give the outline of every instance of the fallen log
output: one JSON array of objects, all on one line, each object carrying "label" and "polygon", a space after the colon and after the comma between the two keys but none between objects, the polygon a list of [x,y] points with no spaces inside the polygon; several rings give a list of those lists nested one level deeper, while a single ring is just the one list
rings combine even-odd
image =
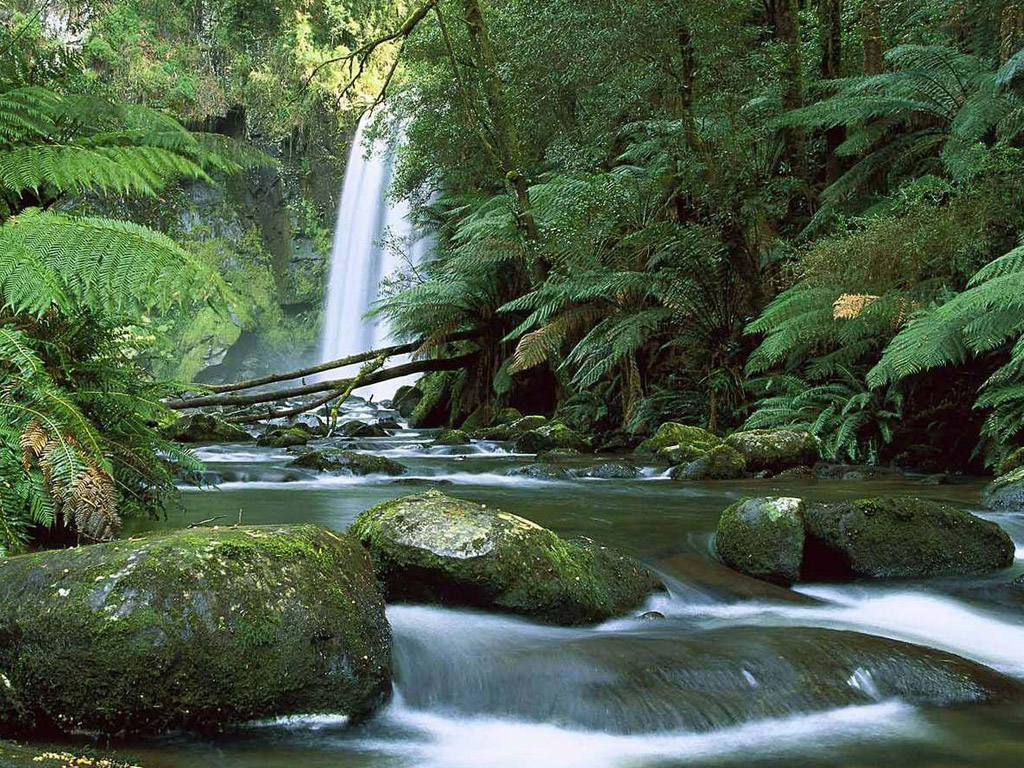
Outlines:
[{"label": "fallen log", "polygon": [[[352,383],[353,378],[332,380],[267,392],[251,394],[221,394],[166,401],[165,405],[170,409],[177,410],[205,407],[253,405],[324,392],[331,392],[329,400]],[[464,367],[479,354],[475,352],[452,358],[447,358],[415,361],[375,372],[365,376],[358,383],[358,388],[409,375],[435,371],[454,370]],[[300,413],[310,409],[305,407]]]},{"label": "fallen log", "polygon": [[[293,371],[274,374],[233,383],[216,385],[204,385],[203,390],[217,394],[234,392],[314,375],[350,365],[367,362],[381,356],[390,357],[401,354],[409,354],[417,351],[423,346],[423,342],[417,341],[357,354]],[[479,331],[464,331],[446,337],[445,342],[467,341],[479,337]]]}]

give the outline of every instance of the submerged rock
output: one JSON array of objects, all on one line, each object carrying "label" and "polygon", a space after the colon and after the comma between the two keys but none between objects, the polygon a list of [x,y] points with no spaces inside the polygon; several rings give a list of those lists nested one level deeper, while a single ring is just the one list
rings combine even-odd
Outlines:
[{"label": "submerged rock", "polygon": [[262,447],[285,448],[304,445],[312,438],[309,432],[300,428],[289,427],[285,428],[273,428],[268,430],[257,439],[257,445]]},{"label": "submerged rock", "polygon": [[990,509],[1010,511],[1019,511],[1024,510],[1024,466],[994,480],[985,490],[985,502]]},{"label": "submerged rock", "polygon": [[691,481],[736,479],[744,476],[746,464],[744,456],[728,445],[722,444],[712,448],[699,458],[685,465],[674,467],[670,472],[670,478],[677,480],[687,480]]},{"label": "submerged rock", "polygon": [[523,433],[516,439],[515,450],[520,453],[537,454],[558,449],[570,449],[582,452],[590,450],[590,444],[573,430],[567,426],[558,422],[555,422]]},{"label": "submerged rock", "polygon": [[390,634],[381,596],[365,551],[349,537],[308,525],[193,530],[0,559],[0,664],[4,685],[0,690],[0,728],[6,733],[45,731],[115,734],[156,734],[178,729],[215,731],[249,719],[312,712],[336,712],[360,716],[370,713],[387,698],[390,690]]},{"label": "submerged rock", "polygon": [[469,436],[464,431],[457,429],[445,429],[437,435],[434,441],[434,445],[443,446],[450,446],[467,445],[472,442]]},{"label": "submerged rock", "polygon": [[761,579],[748,576],[707,557],[696,553],[681,553],[659,561],[654,565],[658,571],[681,582],[680,590],[684,596],[692,600],[691,594],[682,590],[695,591],[699,597],[717,602],[734,603],[754,601],[784,603],[799,605],[820,605],[821,601],[807,595]]},{"label": "submerged rock", "polygon": [[947,505],[917,498],[878,498],[836,503],[808,505],[804,515],[808,537],[805,549],[803,572],[805,579],[840,578],[909,578],[984,573],[1007,567],[1013,563],[1015,547],[1008,534],[996,524]]},{"label": "submerged rock", "polygon": [[717,553],[725,564],[744,574],[787,586],[800,578],[803,556],[805,533],[803,515],[805,504],[801,499],[764,497],[746,500],[733,505],[723,512],[718,524],[715,539]]},{"label": "submerged rock", "polygon": [[358,475],[358,476],[380,474],[395,476],[405,474],[408,468],[388,458],[363,454],[332,448],[305,451],[290,464],[299,467],[337,474]]},{"label": "submerged rock", "polygon": [[188,416],[182,417],[162,430],[162,434],[168,439],[184,443],[246,442],[252,441],[254,437],[237,425],[229,423],[218,417],[207,414],[198,413]]},{"label": "submerged rock", "polygon": [[721,438],[702,428],[667,421],[659,427],[654,436],[641,443],[635,451],[639,454],[656,454],[675,464],[690,462],[700,458],[712,448],[722,443]]},{"label": "submerged rock", "polygon": [[776,473],[792,467],[815,464],[819,458],[819,452],[817,440],[811,433],[799,430],[781,429],[759,429],[734,433],[726,438],[726,443],[745,456],[747,463],[747,470],[754,472],[765,470]]},{"label": "submerged rock", "polygon": [[659,583],[651,573],[631,559],[586,539],[564,540],[525,518],[432,491],[382,503],[361,514],[350,530],[367,548],[391,600],[425,601],[476,607],[521,614],[555,624],[572,625],[596,622],[625,613],[639,605]]}]

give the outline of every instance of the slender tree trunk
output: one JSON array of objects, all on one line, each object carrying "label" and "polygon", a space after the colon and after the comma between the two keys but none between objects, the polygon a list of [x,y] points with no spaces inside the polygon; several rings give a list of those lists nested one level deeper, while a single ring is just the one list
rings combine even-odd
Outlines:
[{"label": "slender tree trunk", "polygon": [[881,74],[884,68],[883,49],[883,41],[881,23],[880,4],[879,0],[864,0],[861,16],[862,35],[864,58],[863,63],[864,74],[869,75]]},{"label": "slender tree trunk", "polygon": [[691,31],[684,23],[677,31],[677,40],[682,63],[682,69],[681,92],[684,135],[687,146],[691,151],[698,152],[702,151],[702,145],[697,128],[694,108],[695,98],[696,62]]},{"label": "slender tree trunk", "polygon": [[[532,212],[528,191],[528,181],[524,173],[520,142],[506,105],[503,86],[498,70],[498,62],[482,12],[479,0],[463,0],[465,26],[471,42],[483,82],[483,86],[492,128],[494,145],[504,176],[504,182],[511,198],[517,227],[529,250],[529,246],[538,240],[538,229]],[[538,258],[534,258],[531,267],[534,283],[540,283],[546,276],[546,264]]]},{"label": "slender tree trunk", "polygon": [[[819,29],[821,52],[821,77],[825,80],[835,80],[841,76],[842,14],[842,0],[819,0]],[[838,178],[842,169],[841,159],[837,156],[837,149],[846,136],[844,126],[836,126],[826,131],[826,183],[830,184]]]},{"label": "slender tree trunk", "polygon": [[[803,106],[803,80],[799,15],[799,0],[771,0],[771,14],[776,38],[783,44],[784,50],[779,72],[779,76],[782,83],[782,106],[787,111],[797,109]],[[802,128],[788,128],[785,134],[787,159],[796,175],[806,179],[806,136]]]},{"label": "slender tree trunk", "polygon": [[1002,10],[1000,30],[1000,63],[1005,64],[1024,44],[1024,3],[1010,2]]}]

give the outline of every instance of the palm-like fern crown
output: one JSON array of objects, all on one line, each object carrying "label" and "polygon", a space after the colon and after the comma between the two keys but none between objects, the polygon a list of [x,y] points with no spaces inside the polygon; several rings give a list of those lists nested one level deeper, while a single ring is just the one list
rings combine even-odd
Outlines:
[{"label": "palm-like fern crown", "polygon": [[159,436],[150,426],[168,417],[159,399],[169,388],[152,382],[133,360],[138,346],[130,327],[141,309],[194,298],[224,298],[221,280],[166,236],[132,223],[70,214],[75,196],[86,194],[154,194],[179,178],[210,180],[209,173],[238,171],[259,157],[219,137],[193,135],[172,119],[152,110],[30,87],[0,86],[0,454],[0,549],[19,547],[32,524],[50,525],[60,520],[86,538],[101,539],[114,535],[125,510],[148,508],[172,487],[172,462],[195,463]]}]

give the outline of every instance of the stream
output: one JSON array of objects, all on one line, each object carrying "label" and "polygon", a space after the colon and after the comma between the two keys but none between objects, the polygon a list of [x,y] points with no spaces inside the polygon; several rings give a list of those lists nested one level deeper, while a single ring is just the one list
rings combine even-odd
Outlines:
[{"label": "stream", "polygon": [[[1019,554],[1014,569],[991,576],[947,581],[801,586],[799,595],[769,588],[741,596],[721,588],[722,569],[711,561],[712,533],[722,509],[745,495],[790,495],[822,500],[911,493],[977,510],[983,480],[929,487],[920,478],[673,483],[652,467],[640,479],[544,481],[505,474],[531,461],[496,443],[431,448],[432,431],[401,430],[395,437],[351,441],[355,449],[394,458],[411,469],[407,478],[340,478],[308,474],[288,467],[291,454],[247,445],[210,446],[198,449],[218,487],[184,490],[185,511],[135,528],[179,526],[224,515],[223,524],[314,523],[344,531],[363,510],[383,500],[439,486],[445,493],[512,511],[565,535],[585,535],[628,552],[660,572],[669,588],[634,615],[591,628],[556,628],[506,616],[418,605],[392,605],[388,612],[395,636],[395,694],[391,703],[370,721],[351,726],[341,716],[315,715],[257,723],[212,741],[184,736],[120,748],[115,756],[154,768],[365,768],[642,768],[648,766],[864,766],[1017,768],[1024,763],[1024,703],[985,703],[940,707],[912,702],[903,695],[904,684],[931,685],[941,664],[903,655],[894,639],[951,652],[1024,681],[1024,586],[1012,582],[1024,569],[1024,513],[993,516],[1013,537]],[[659,611],[664,619],[640,618],[643,611]]]}]

